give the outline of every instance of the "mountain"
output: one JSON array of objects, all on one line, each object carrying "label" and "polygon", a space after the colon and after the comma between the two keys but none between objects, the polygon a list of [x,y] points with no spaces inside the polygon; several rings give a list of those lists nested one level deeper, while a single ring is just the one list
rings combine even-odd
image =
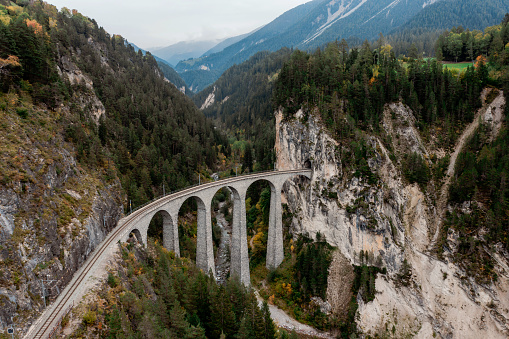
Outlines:
[{"label": "mountain", "polygon": [[[159,67],[163,74],[166,79],[176,87],[184,94],[191,94],[192,92],[187,86],[184,80],[180,76],[173,68],[168,62],[156,56],[152,55],[157,62]],[[132,46],[136,52],[141,51],[144,56],[148,52],[140,48],[134,44],[126,41],[126,43]]]},{"label": "mountain", "polygon": [[[132,46],[136,52],[140,51],[144,54],[142,55],[146,55],[147,51],[139,47],[133,43],[129,42],[126,39],[126,44],[128,44]],[[157,62],[159,63],[163,63],[167,65],[172,66],[170,63],[165,60],[162,59],[152,54],[152,55]]]},{"label": "mountain", "polygon": [[220,52],[198,58],[179,62],[175,68],[193,91],[199,91],[215,81],[224,71],[233,65],[241,63],[256,53],[263,50],[276,51],[283,47],[290,47],[308,50],[323,46],[330,41],[352,38],[374,40],[381,32],[385,35],[394,31],[400,27],[427,26],[434,29],[448,27],[452,24],[462,24],[467,27],[478,28],[499,23],[503,15],[509,8],[507,1],[499,0],[490,0],[486,2],[478,2],[472,0],[324,0],[315,0],[297,7],[285,13],[257,31]]},{"label": "mountain", "polygon": [[246,60],[257,52],[265,50],[275,51],[287,45],[283,43],[276,48],[256,48],[257,46],[262,47],[262,43],[267,40],[279,36],[281,32],[284,32],[294,25],[323,0],[315,0],[292,9],[286,12],[268,24],[248,36],[244,39],[226,48],[221,52],[208,55],[195,59],[185,60],[178,63],[175,69],[182,77],[193,91],[197,92],[201,90],[218,79],[223,72],[234,64],[239,64]]},{"label": "mountain", "polygon": [[165,62],[164,61],[160,61],[156,59],[160,70],[161,70],[165,78],[166,79],[176,87],[178,90],[184,94],[193,94],[193,93],[188,87],[185,82],[175,70],[169,65]]},{"label": "mountain", "polygon": [[229,38],[226,39],[222,41],[212,48],[205,52],[202,56],[206,56],[212,54],[220,52],[226,48],[242,40],[250,35],[254,32],[256,32],[256,29],[255,31],[248,33]]},{"label": "mountain", "polygon": [[[303,192],[306,183],[298,179],[283,188],[294,237],[298,233],[325,240],[348,260],[330,266],[328,297],[333,314],[342,315],[338,331],[342,338],[363,337],[362,333],[374,337],[450,338],[455,337],[506,338],[509,301],[507,297],[509,233],[508,204],[509,189],[505,182],[509,169],[509,136],[502,121],[509,111],[506,103],[509,96],[509,62],[506,45],[509,41],[509,24],[505,23],[471,35],[472,46],[484,45],[490,65],[481,61],[458,76],[434,60],[410,59],[405,64],[396,58],[386,45],[372,50],[367,42],[360,50],[348,51],[341,43],[332,43],[312,54],[296,50],[279,73],[275,86],[277,169],[299,168],[305,164],[314,169],[309,191]],[[455,30],[443,35],[445,51],[460,54],[469,41]],[[346,279],[349,270],[361,275],[361,282],[353,278]],[[488,312],[494,312],[475,325],[473,319]],[[464,317],[456,317],[461,308],[470,310]],[[477,300],[484,293],[488,296],[484,303]],[[369,265],[381,268],[382,272],[372,271]],[[342,289],[335,286],[357,286]],[[280,267],[279,277],[285,276]],[[302,273],[307,265],[296,271]],[[290,286],[297,288],[297,281]]]},{"label": "mountain", "polygon": [[241,64],[233,66],[223,73],[219,79],[213,85],[208,87],[194,96],[193,100],[197,106],[201,108],[205,115],[213,120],[217,126],[233,134],[237,131],[243,131],[243,138],[253,144],[255,170],[263,170],[272,168],[274,159],[275,123],[271,99],[275,80],[279,71],[285,62],[290,58],[291,51],[288,47],[272,53],[267,51],[259,52]]},{"label": "mountain", "polygon": [[53,280],[51,287],[45,290],[46,300],[56,297],[96,246],[101,242],[132,203],[133,209],[162,194],[164,189],[174,190],[198,181],[198,171],[213,173],[217,162],[217,149],[227,145],[227,140],[196,107],[191,100],[166,81],[151,54],[138,51],[120,36],[108,34],[96,21],[64,8],[59,12],[56,7],[40,1],[18,1],[19,5],[6,0],[0,0],[0,133],[4,139],[0,151],[0,259],[1,264],[0,285],[0,333],[15,320],[17,334],[22,335],[45,307],[40,281],[41,277]]},{"label": "mountain", "polygon": [[444,30],[456,26],[462,26],[466,29],[475,30],[483,30],[485,27],[500,23],[504,17],[505,13],[509,12],[509,2],[504,0],[486,0],[481,2],[474,0],[444,0],[426,7],[406,23],[396,30],[398,32],[406,30]]},{"label": "mountain", "polygon": [[178,64],[182,60],[186,60],[190,58],[196,58],[202,56],[206,52],[219,44],[225,40],[219,40],[197,41],[182,41],[172,45],[161,48],[151,48],[149,49],[151,53],[167,62],[172,66]]}]

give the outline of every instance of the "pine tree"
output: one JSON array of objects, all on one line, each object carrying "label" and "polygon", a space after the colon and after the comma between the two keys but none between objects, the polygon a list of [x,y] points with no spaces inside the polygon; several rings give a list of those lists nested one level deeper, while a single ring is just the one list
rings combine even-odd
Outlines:
[{"label": "pine tree", "polygon": [[262,309],[263,319],[265,334],[265,339],[275,339],[276,337],[276,330],[275,325],[271,317],[271,315],[269,307],[266,301],[264,301],[263,304]]},{"label": "pine tree", "polygon": [[211,316],[209,325],[211,338],[219,338],[223,332],[226,338],[232,338],[234,333],[236,333],[237,329],[235,319],[235,315],[232,304],[226,294],[223,285],[217,289],[212,297],[212,300],[210,308]]},{"label": "pine tree", "polygon": [[251,326],[250,327],[251,324],[249,320],[248,322],[247,316],[243,316],[241,321],[239,329],[236,335],[235,334],[235,338],[240,339],[250,339],[255,338],[255,334]]},{"label": "pine tree", "polygon": [[198,326],[191,326],[188,330],[185,338],[188,339],[206,339],[205,332],[205,331],[202,327]]},{"label": "pine tree", "polygon": [[172,334],[175,338],[185,338],[187,335],[190,327],[185,318],[185,313],[180,306],[178,300],[176,300],[173,307],[170,311],[170,330]]}]

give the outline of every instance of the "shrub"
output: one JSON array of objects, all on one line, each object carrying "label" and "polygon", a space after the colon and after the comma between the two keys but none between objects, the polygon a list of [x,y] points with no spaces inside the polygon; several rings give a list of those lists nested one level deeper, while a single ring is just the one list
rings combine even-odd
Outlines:
[{"label": "shrub", "polygon": [[118,286],[118,281],[116,277],[111,273],[110,274],[109,272],[107,281],[108,285],[112,288],[116,288],[114,287]]},{"label": "shrub", "polygon": [[16,111],[19,116],[24,119],[26,119],[28,116],[28,110],[25,108],[17,108]]},{"label": "shrub", "polygon": [[97,317],[96,312],[89,310],[83,317],[83,323],[88,326],[91,325],[95,324]]},{"label": "shrub", "polygon": [[411,183],[417,183],[422,186],[426,185],[429,180],[430,175],[430,171],[425,161],[421,155],[415,152],[406,156],[403,162],[403,173],[406,179]]}]

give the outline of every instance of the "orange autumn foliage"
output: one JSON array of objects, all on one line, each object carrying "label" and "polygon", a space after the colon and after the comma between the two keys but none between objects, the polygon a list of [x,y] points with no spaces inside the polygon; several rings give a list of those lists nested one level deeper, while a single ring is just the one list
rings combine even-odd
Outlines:
[{"label": "orange autumn foliage", "polygon": [[476,59],[475,66],[474,64],[475,69],[478,69],[481,64],[486,64],[487,60],[486,59],[483,55],[479,55]]},{"label": "orange autumn foliage", "polygon": [[18,67],[22,66],[21,65],[20,61],[19,63],[19,58],[13,55],[11,55],[6,59],[4,59],[0,58],[0,69],[1,69],[7,66]]},{"label": "orange autumn foliage", "polygon": [[25,22],[27,26],[27,27],[32,28],[35,33],[38,34],[42,34],[43,32],[42,24],[41,26],[36,20],[26,19]]},{"label": "orange autumn foliage", "polygon": [[275,294],[274,296],[274,294],[272,295],[268,298],[268,304],[274,305]]}]

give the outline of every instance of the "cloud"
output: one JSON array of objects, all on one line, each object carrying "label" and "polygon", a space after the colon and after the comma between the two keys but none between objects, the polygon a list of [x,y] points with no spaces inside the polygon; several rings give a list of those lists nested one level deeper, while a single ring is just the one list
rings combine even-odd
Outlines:
[{"label": "cloud", "polygon": [[208,40],[228,37],[246,33],[268,23],[286,11],[308,0],[238,0],[234,1],[226,0],[153,0],[146,2],[130,0],[49,0],[50,3],[60,8],[65,6],[71,9],[76,9],[83,14],[94,19],[111,34],[120,34],[125,38],[143,48],[147,48],[155,46],[164,46],[181,41],[192,40]]}]

